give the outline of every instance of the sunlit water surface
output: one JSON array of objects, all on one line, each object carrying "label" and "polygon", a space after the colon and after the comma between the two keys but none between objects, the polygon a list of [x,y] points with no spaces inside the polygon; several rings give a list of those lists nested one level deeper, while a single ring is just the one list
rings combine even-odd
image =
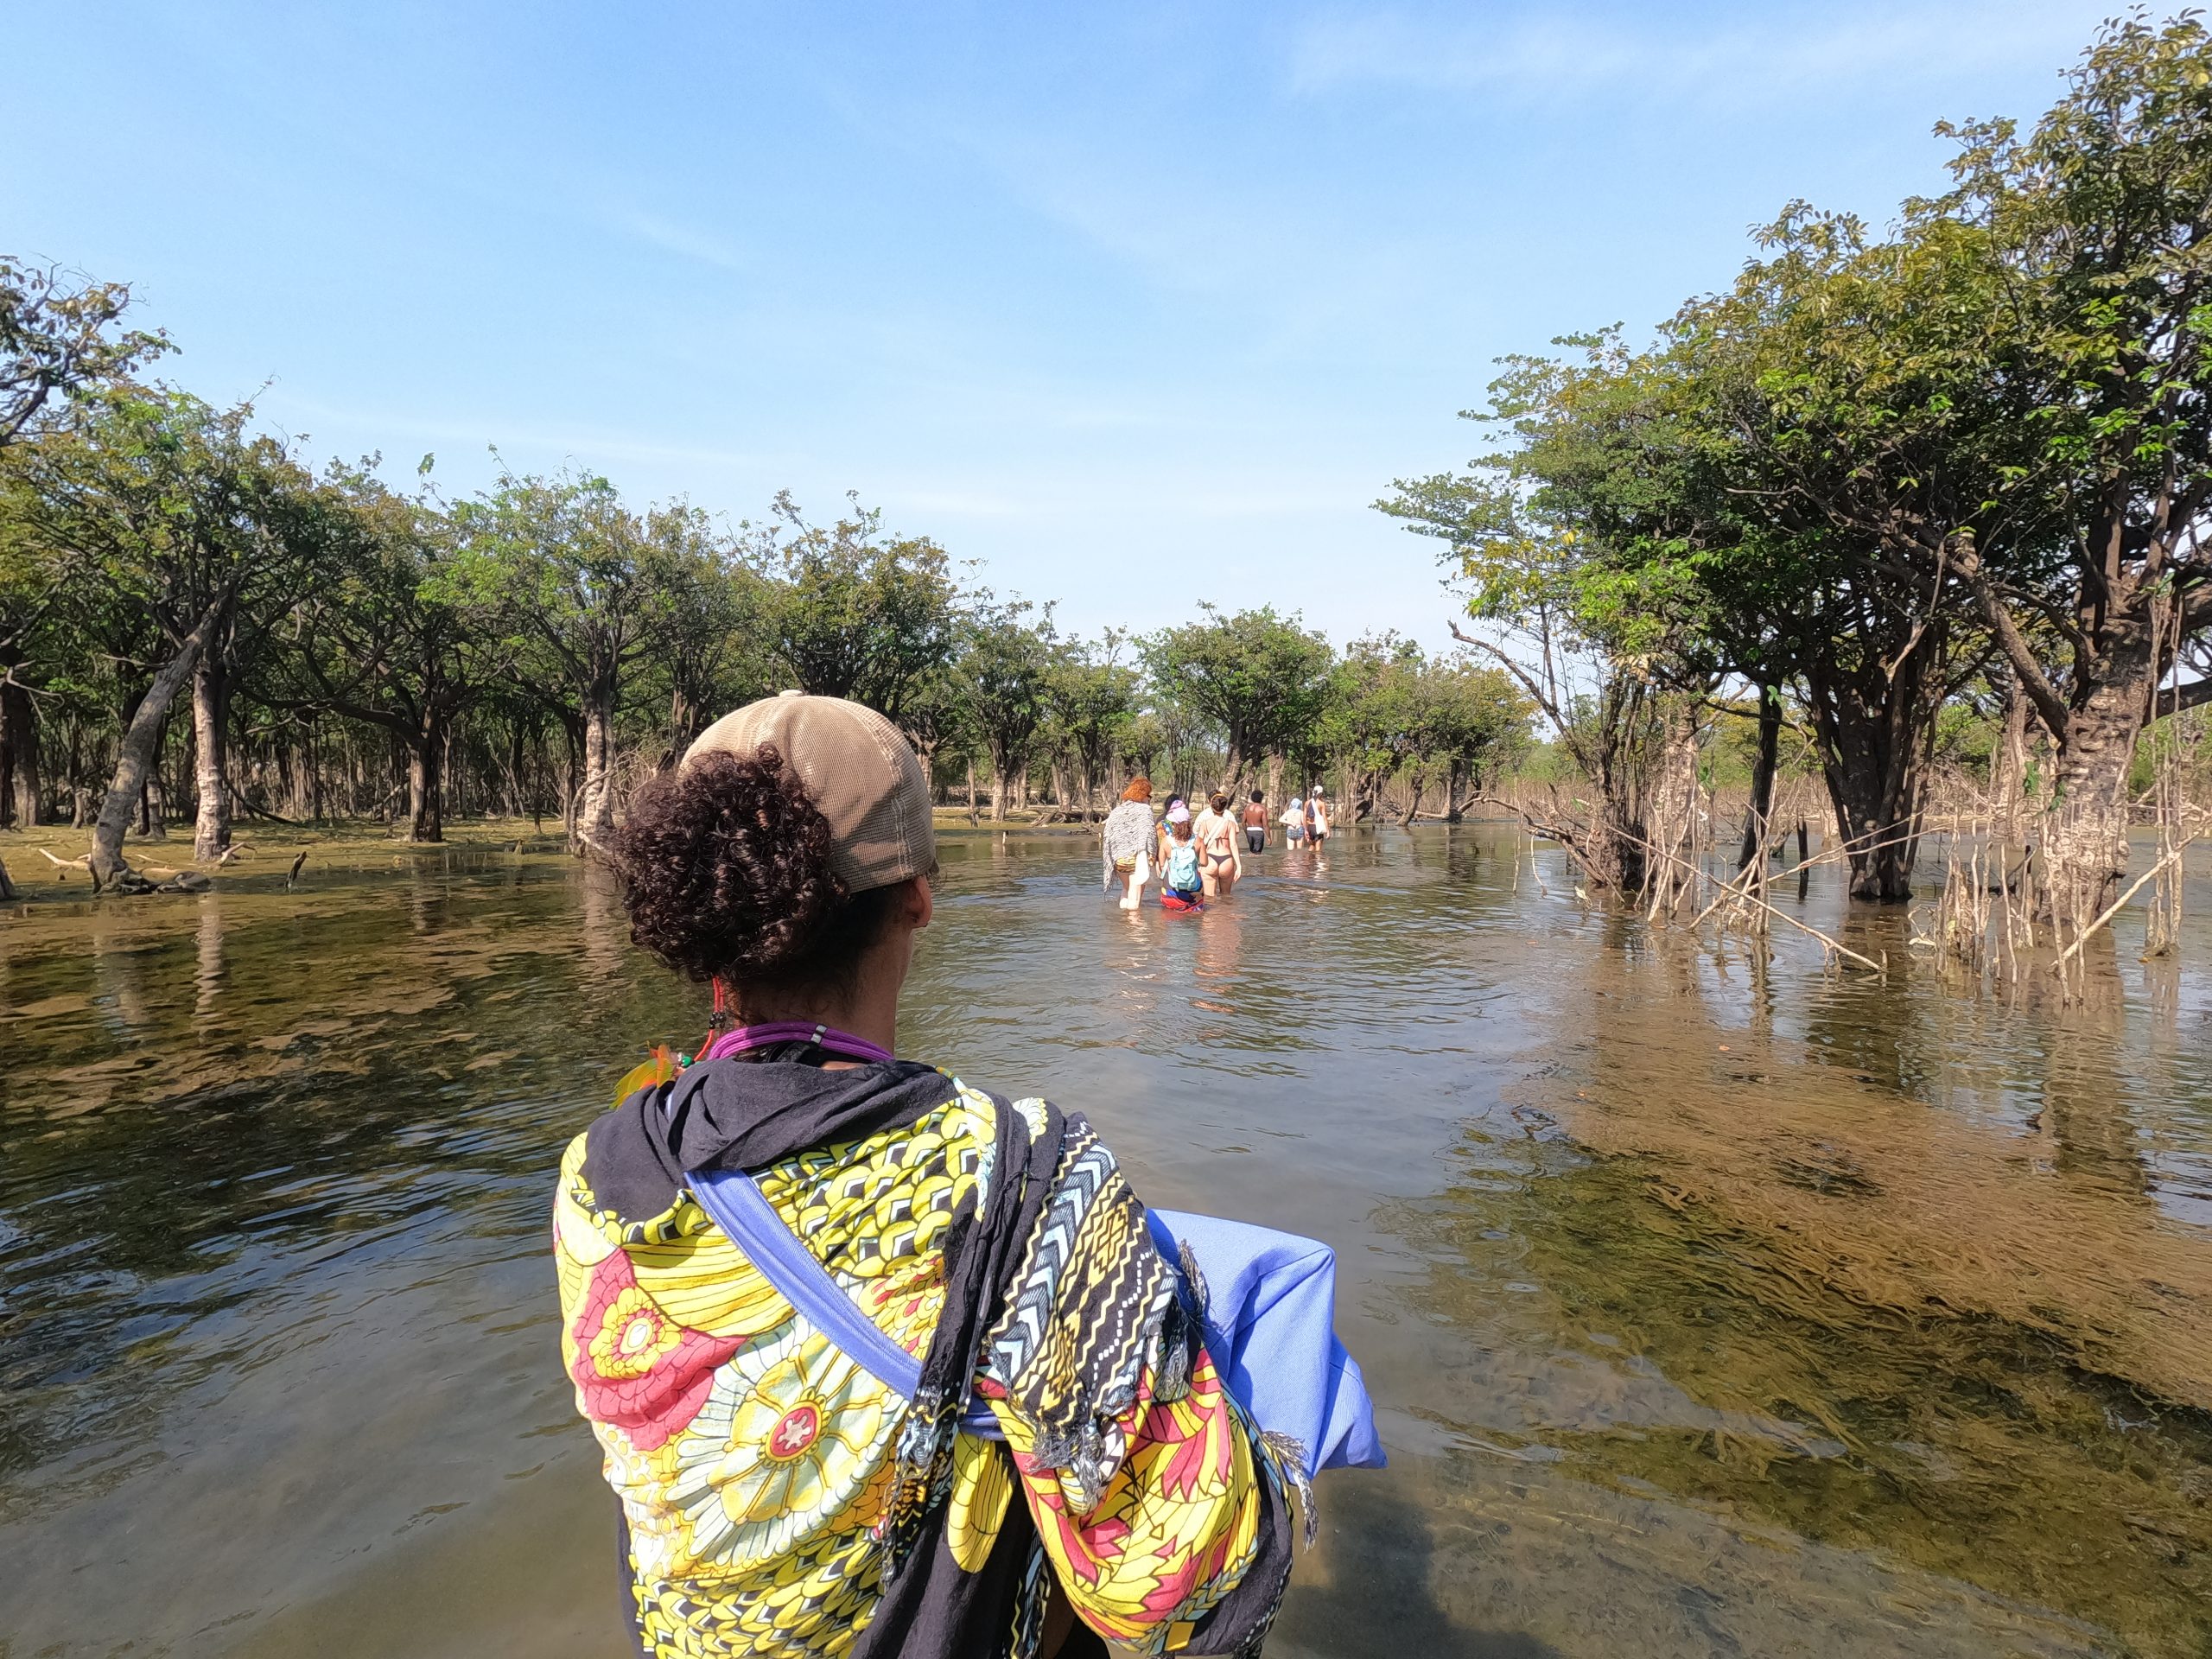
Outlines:
[{"label": "sunlit water surface", "polygon": [[[1770,964],[1585,908],[1556,858],[1478,826],[1339,836],[1325,865],[1274,855],[1234,900],[1200,918],[1122,914],[1101,898],[1089,845],[1067,837],[950,837],[901,1046],[1001,1091],[1043,1091],[1092,1116],[1149,1199],[1320,1236],[1339,1252],[1339,1328],[1367,1370],[1393,1466],[1325,1479],[1321,1544],[1301,1562],[1272,1655],[2202,1655],[2212,1634],[2212,1001],[2200,875],[2184,967],[2141,964],[2125,923],[2083,1003],[1974,995],[1917,963],[1882,982],[1823,971],[1816,949],[1780,941]],[[0,925],[0,1654],[612,1655],[620,1651],[610,1503],[558,1365],[547,1216],[555,1160],[645,1043],[696,1033],[700,1001],[631,950],[610,893],[563,858],[453,849],[326,868],[294,895],[267,877],[207,895],[37,906]],[[1902,914],[1853,915],[1821,885],[1798,914],[1905,963]]]}]

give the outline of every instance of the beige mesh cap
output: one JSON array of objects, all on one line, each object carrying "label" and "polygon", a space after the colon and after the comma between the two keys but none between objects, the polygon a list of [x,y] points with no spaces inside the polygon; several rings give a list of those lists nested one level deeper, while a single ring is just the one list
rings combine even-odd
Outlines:
[{"label": "beige mesh cap", "polygon": [[857,893],[891,885],[934,870],[936,861],[934,830],[929,794],[918,758],[899,731],[877,711],[848,700],[787,691],[728,714],[704,730],[686,752],[683,765],[715,750],[750,760],[763,744],[773,745],[803,781],[833,833],[832,868],[849,892]]}]

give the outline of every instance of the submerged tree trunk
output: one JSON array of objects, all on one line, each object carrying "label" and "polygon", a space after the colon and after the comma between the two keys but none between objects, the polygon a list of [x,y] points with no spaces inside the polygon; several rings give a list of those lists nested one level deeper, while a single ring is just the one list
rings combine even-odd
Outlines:
[{"label": "submerged tree trunk", "polygon": [[27,689],[10,680],[0,683],[0,823],[10,823],[27,829],[37,826],[41,816],[39,737],[35,702]]},{"label": "submerged tree trunk", "polygon": [[[2175,567],[2196,543],[2205,499],[2196,491],[2166,492],[2147,524],[2133,524],[2126,484],[2116,478],[2112,494],[2081,546],[2102,551],[2076,573],[2073,643],[2063,694],[1969,546],[1961,564],[1993,637],[2011,664],[2020,693],[2031,699],[2056,745],[2054,798],[2044,816],[2041,840],[2044,907],[2052,920],[2083,926],[2106,906],[2126,869],[2129,806],[2126,785],[2139,735],[2154,716],[2153,694],[2181,658],[2183,644],[2212,620],[2201,592],[2182,598]],[[2206,701],[2208,681],[2201,679],[2173,697],[2176,709]]]},{"label": "submerged tree trunk", "polygon": [[2069,709],[2056,763],[2056,795],[2043,828],[2044,894],[2053,919],[2086,926],[2109,902],[2127,868],[2129,810],[2127,780],[2139,732],[2145,723],[2157,676],[2148,630],[2108,619],[2101,674],[2078,706]]},{"label": "submerged tree trunk", "polygon": [[1696,883],[1696,829],[1700,792],[1697,767],[1700,725],[1696,702],[1684,694],[1665,697],[1645,830],[1649,847],[1643,869],[1643,892],[1652,918],[1674,912],[1694,897]]},{"label": "submerged tree trunk", "polygon": [[2008,849],[2018,849],[2021,840],[2019,813],[2026,791],[2029,741],[2030,700],[2016,682],[2006,694],[2001,735],[1990,763],[1990,796],[1999,843]]},{"label": "submerged tree trunk", "polygon": [[159,670],[123,729],[114,774],[96,818],[89,863],[92,872],[104,880],[127,869],[120,849],[133,814],[147,794],[157,745],[168,710],[194,671],[223,607],[213,605],[177,647],[175,656]]},{"label": "submerged tree trunk", "polygon": [[1763,856],[1770,840],[1769,828],[1783,713],[1778,688],[1763,683],[1758,686],[1758,703],[1757,744],[1751,789],[1738,868],[1738,873]]},{"label": "submerged tree trunk", "polygon": [[1885,671],[1878,664],[1849,674],[1816,664],[1806,675],[1813,715],[1822,753],[1823,772],[1847,850],[1852,897],[1884,902],[1909,900],[1921,826],[1929,739],[1934,711],[1942,696],[1943,643],[1940,626],[1929,625]]},{"label": "submerged tree trunk", "polygon": [[971,828],[978,822],[978,796],[976,771],[974,754],[970,753],[966,758],[966,797],[967,816]]},{"label": "submerged tree trunk", "polygon": [[192,678],[197,805],[194,857],[200,861],[219,860],[231,843],[232,817],[229,793],[227,732],[231,682],[226,667],[213,651],[204,652]]},{"label": "submerged tree trunk", "polygon": [[1281,810],[1283,804],[1283,776],[1285,766],[1285,757],[1281,752],[1270,751],[1266,757],[1266,804],[1271,813]]},{"label": "submerged tree trunk", "polygon": [[583,775],[571,834],[571,851],[582,852],[603,849],[610,841],[614,824],[614,797],[613,731],[613,687],[610,684],[592,687],[585,698],[582,714]]},{"label": "submerged tree trunk", "polygon": [[408,774],[410,804],[410,842],[442,842],[444,795],[442,762],[450,741],[449,717],[435,710],[425,715],[421,729],[410,734]]}]

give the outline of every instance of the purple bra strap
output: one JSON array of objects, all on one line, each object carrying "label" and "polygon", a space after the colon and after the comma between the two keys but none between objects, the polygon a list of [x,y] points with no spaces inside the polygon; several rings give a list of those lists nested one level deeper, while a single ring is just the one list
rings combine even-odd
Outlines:
[{"label": "purple bra strap", "polygon": [[738,1027],[719,1036],[697,1057],[701,1060],[718,1059],[766,1046],[798,1041],[810,1042],[825,1052],[874,1064],[889,1063],[895,1058],[887,1051],[867,1040],[825,1025],[805,1021],[786,1020]]}]

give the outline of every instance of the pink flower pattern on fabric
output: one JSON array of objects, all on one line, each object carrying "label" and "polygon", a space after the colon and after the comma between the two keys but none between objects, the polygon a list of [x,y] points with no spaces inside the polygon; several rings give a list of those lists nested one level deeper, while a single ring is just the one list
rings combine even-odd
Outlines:
[{"label": "pink flower pattern on fabric", "polygon": [[575,1355],[571,1374],[582,1408],[591,1420],[620,1428],[641,1453],[659,1448],[692,1421],[713,1387],[715,1370],[745,1344],[746,1338],[715,1337],[674,1323],[639,1287],[627,1253],[618,1249],[594,1266],[586,1295],[571,1327]]}]

